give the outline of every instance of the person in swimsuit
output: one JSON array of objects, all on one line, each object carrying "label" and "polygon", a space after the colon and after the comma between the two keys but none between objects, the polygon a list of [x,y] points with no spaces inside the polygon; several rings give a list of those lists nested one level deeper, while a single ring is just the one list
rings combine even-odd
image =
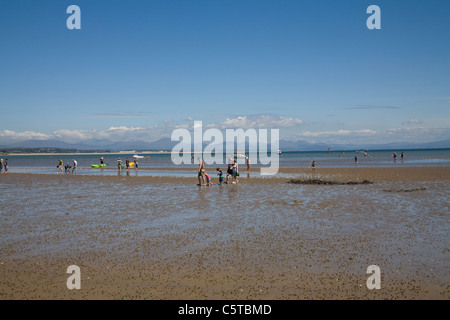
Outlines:
[{"label": "person in swimsuit", "polygon": [[312,161],[312,164],[311,165],[313,170],[315,170],[317,168],[317,164],[316,161]]},{"label": "person in swimsuit", "polygon": [[125,164],[127,171],[129,169],[130,165],[130,163],[129,158],[126,158],[126,163]]},{"label": "person in swimsuit", "polygon": [[138,168],[138,159],[136,158],[134,158],[135,169],[137,170]]},{"label": "person in swimsuit", "polygon": [[121,171],[122,166],[122,162],[120,158],[118,158],[117,163],[119,172],[120,171]]},{"label": "person in swimsuit", "polygon": [[238,161],[234,160],[234,164],[232,166],[232,170],[233,182],[231,183],[235,184],[239,183],[238,182],[237,176],[239,175],[238,166],[237,162]]},{"label": "person in swimsuit", "polygon": [[204,185],[208,186],[211,185],[212,187],[213,183],[211,182],[211,178],[208,173],[205,172],[206,184]]},{"label": "person in swimsuit", "polygon": [[4,173],[2,172],[3,170],[3,159],[0,159],[0,173]]},{"label": "person in swimsuit", "polygon": [[4,164],[4,170],[5,172],[3,173],[8,173],[8,168],[9,170],[8,166],[8,162],[7,164],[8,159],[5,159]]}]

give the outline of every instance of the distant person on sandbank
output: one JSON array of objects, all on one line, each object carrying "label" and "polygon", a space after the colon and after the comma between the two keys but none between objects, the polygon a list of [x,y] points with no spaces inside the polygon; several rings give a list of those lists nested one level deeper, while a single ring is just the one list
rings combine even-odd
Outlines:
[{"label": "distant person on sandbank", "polygon": [[73,160],[73,164],[72,173],[73,175],[75,171],[75,176],[77,173],[77,162],[74,158]]},{"label": "distant person on sandbank", "polygon": [[59,159],[59,163],[57,167],[58,169],[57,173],[58,175],[60,170],[62,174],[63,172],[63,163],[62,159]]},{"label": "distant person on sandbank", "polygon": [[249,157],[246,157],[246,159],[247,171],[250,171],[250,165],[251,165]]},{"label": "distant person on sandbank", "polygon": [[67,161],[65,167],[65,172],[66,174],[70,174],[70,171],[71,167]]}]

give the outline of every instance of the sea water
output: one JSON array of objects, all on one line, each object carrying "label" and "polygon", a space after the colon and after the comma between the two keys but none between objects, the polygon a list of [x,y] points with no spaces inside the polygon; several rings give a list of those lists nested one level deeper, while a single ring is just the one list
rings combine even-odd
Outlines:
[{"label": "sea water", "polygon": [[[279,168],[307,168],[311,166],[311,162],[315,160],[319,167],[380,167],[403,166],[435,166],[450,165],[450,149],[416,149],[412,150],[380,150],[366,151],[366,156],[363,152],[349,151],[327,151],[305,152],[284,152],[279,155]],[[77,174],[86,175],[127,175],[127,170],[118,171],[116,161],[120,158],[123,164],[127,158],[133,163],[133,154],[120,154],[106,153],[102,154],[42,155],[38,154],[28,155],[14,155],[2,156],[3,159],[8,159],[9,173],[25,173],[56,174],[59,158],[65,164],[73,165],[73,158],[78,162]],[[172,162],[170,153],[158,153],[156,154],[143,154],[144,158],[138,159],[139,169],[145,170],[137,170],[130,168],[128,175],[133,176],[165,176],[190,177],[198,167],[195,163],[176,165]],[[213,172],[218,167],[225,171],[227,165],[225,163],[207,165]],[[92,168],[91,164],[100,164],[101,156],[107,165],[106,169]],[[262,167],[257,162],[251,164],[254,174],[258,174],[259,170],[254,169]],[[397,161],[393,158],[394,151],[397,155]],[[399,157],[404,151],[404,158]],[[245,165],[241,164],[241,172]],[[281,172],[277,176],[282,176]],[[354,161],[357,156],[357,162]]]}]

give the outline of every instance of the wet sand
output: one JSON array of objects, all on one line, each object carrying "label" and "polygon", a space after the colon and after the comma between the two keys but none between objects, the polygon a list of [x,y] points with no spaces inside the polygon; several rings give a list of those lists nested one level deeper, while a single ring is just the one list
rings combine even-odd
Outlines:
[{"label": "wet sand", "polygon": [[[450,167],[441,167],[361,168],[319,168],[313,173],[312,169],[281,168],[280,172],[292,174],[292,178],[325,179],[340,182],[369,180],[372,184],[340,185],[305,185],[289,183],[290,178],[247,178],[244,170],[238,185],[198,187],[194,168],[193,178],[14,174],[0,175],[0,299],[284,299],[450,299],[449,213]],[[81,268],[81,290],[68,290],[66,268],[74,264]],[[379,265],[381,272],[381,289],[368,290],[366,283],[369,276],[366,272],[368,265]]]}]

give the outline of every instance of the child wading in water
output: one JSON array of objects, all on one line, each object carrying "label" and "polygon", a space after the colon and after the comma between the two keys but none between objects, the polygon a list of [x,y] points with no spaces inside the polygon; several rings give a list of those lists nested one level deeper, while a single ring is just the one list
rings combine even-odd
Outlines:
[{"label": "child wading in water", "polygon": [[211,178],[208,173],[205,172],[206,183],[205,186],[209,186],[210,184],[212,187],[213,183],[211,182]]},{"label": "child wading in water", "polygon": [[221,185],[223,181],[223,173],[221,169],[219,168],[215,169],[217,170],[217,173],[219,177],[219,185]]}]

